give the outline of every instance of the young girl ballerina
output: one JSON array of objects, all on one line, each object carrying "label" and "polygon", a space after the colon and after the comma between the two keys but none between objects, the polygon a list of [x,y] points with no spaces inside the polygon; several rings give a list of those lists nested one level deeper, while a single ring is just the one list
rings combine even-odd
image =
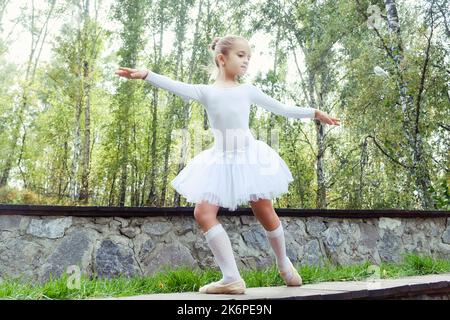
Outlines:
[{"label": "young girl ballerina", "polygon": [[[293,180],[290,170],[278,153],[263,141],[255,139],[249,129],[249,118],[250,104],[255,103],[270,111],[287,117],[316,119],[329,125],[339,125],[340,120],[314,108],[287,106],[265,94],[262,90],[250,83],[238,84],[236,77],[245,74],[249,64],[251,53],[248,41],[241,36],[229,35],[221,38],[215,38],[210,46],[213,51],[215,65],[218,69],[218,76],[213,84],[190,84],[174,80],[149,70],[140,70],[120,67],[115,74],[131,79],[143,79],[155,86],[169,91],[181,97],[186,101],[193,99],[199,102],[204,106],[214,137],[214,143],[212,147],[201,152],[191,159],[185,167],[171,182],[172,187],[191,203],[195,203],[194,216],[201,229],[222,273],[222,279],[202,286],[198,291],[202,293],[245,294],[246,285],[238,270],[230,240],[227,233],[216,217],[220,206],[233,211],[241,204],[250,203],[253,213],[264,228],[268,240],[275,254],[279,273],[288,286],[302,286],[302,278],[286,254],[285,241],[283,227],[272,205],[271,200],[287,192],[289,183]],[[239,143],[234,143],[236,137]]]}]

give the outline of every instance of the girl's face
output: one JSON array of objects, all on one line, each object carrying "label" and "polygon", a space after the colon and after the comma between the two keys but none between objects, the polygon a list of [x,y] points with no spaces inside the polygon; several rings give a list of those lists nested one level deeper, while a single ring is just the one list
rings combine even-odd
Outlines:
[{"label": "girl's face", "polygon": [[229,52],[228,57],[225,57],[225,65],[226,66],[222,67],[223,62],[220,58],[219,60],[221,68],[225,68],[227,73],[235,75],[244,75],[247,71],[251,56],[250,48],[247,42],[242,40],[237,40],[234,44],[233,48]]}]

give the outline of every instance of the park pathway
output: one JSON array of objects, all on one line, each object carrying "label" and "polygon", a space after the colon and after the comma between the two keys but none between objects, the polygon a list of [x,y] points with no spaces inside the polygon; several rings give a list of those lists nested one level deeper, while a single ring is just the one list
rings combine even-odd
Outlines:
[{"label": "park pathway", "polygon": [[234,295],[216,294],[203,294],[196,292],[170,293],[160,294],[152,294],[124,297],[113,297],[95,298],[93,299],[112,300],[245,300],[288,299],[302,300],[307,299],[347,299],[443,299],[447,300],[450,299],[450,273],[445,274],[438,274],[419,276],[404,277],[392,279],[378,279],[362,281],[343,281],[323,282],[312,284],[308,284],[298,287],[277,286],[269,287],[257,287],[247,288],[245,294]]}]

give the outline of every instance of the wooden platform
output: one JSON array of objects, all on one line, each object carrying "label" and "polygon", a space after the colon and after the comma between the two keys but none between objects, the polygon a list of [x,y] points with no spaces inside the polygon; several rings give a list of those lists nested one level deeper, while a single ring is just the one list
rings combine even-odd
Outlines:
[{"label": "wooden platform", "polygon": [[289,287],[285,286],[267,287],[247,288],[245,294],[239,295],[209,294],[203,294],[196,292],[173,293],[161,294],[151,294],[127,297],[111,298],[95,298],[95,300],[208,300],[264,300],[268,299],[272,300],[283,299],[301,300],[310,299],[318,300],[331,299],[347,300],[358,299],[386,299],[411,298],[419,296],[441,296],[446,297],[450,296],[450,273],[446,274],[442,274],[419,276],[405,277],[393,279],[378,279],[375,281],[348,281],[324,282],[313,284],[307,284],[300,287]]}]

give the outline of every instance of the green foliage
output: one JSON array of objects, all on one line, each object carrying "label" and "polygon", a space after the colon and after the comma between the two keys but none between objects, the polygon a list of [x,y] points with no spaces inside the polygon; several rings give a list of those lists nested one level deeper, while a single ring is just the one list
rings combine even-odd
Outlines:
[{"label": "green foliage", "polygon": [[432,185],[431,185],[429,190],[431,193],[435,201],[436,209],[445,210],[450,210],[450,176],[447,175],[440,178],[436,181],[436,186]]},{"label": "green foliage", "polygon": [[28,189],[21,189],[8,186],[3,186],[5,187],[0,188],[0,204],[14,204],[47,205],[78,205],[78,202],[76,200],[69,198],[61,198],[60,196],[52,194],[38,193]]},{"label": "green foliage", "polygon": [[[436,209],[449,210],[448,178],[444,178],[449,146],[448,134],[449,112],[448,79],[449,62],[442,14],[436,11],[431,47],[427,50],[431,22],[428,7],[413,3],[397,2],[403,48],[400,72],[387,50],[396,44],[386,24],[376,31],[368,27],[366,14],[369,5],[377,5],[385,18],[384,1],[287,1],[240,2],[232,7],[228,1],[219,1],[213,7],[198,13],[196,1],[153,2],[148,0],[114,0],[107,17],[92,12],[108,12],[99,1],[97,10],[82,10],[82,6],[72,6],[75,2],[61,3],[55,11],[65,23],[58,30],[51,17],[51,58],[47,61],[38,61],[34,76],[31,81],[26,75],[34,71],[7,59],[8,43],[0,38],[0,179],[12,185],[19,180],[28,191],[4,189],[0,199],[4,203],[79,204],[80,190],[84,185],[89,196],[87,205],[117,205],[124,199],[124,205],[144,205],[150,193],[158,204],[174,205],[174,190],[168,183],[179,171],[181,137],[169,137],[174,130],[187,128],[190,133],[207,123],[205,109],[196,102],[186,105],[179,97],[141,81],[118,79],[113,72],[120,66],[152,69],[180,82],[211,83],[206,65],[211,65],[212,58],[207,46],[213,37],[231,33],[245,35],[255,45],[252,35],[262,34],[269,39],[267,73],[256,67],[257,77],[248,80],[279,100],[291,105],[315,107],[342,120],[342,128],[301,122],[262,112],[256,105],[251,108],[250,127],[261,132],[279,128],[283,135],[278,152],[286,160],[294,178],[287,193],[275,202],[277,206],[295,208],[316,207],[318,200],[330,208],[413,208],[417,205],[414,193],[423,177],[431,184],[424,191],[434,200]],[[407,169],[412,165],[414,156],[407,133],[415,137],[417,131],[422,139],[421,162],[416,170]],[[412,102],[405,111],[401,103],[399,83],[406,83]],[[16,20],[24,23],[28,33],[30,19],[24,10]],[[45,21],[44,11],[36,11],[36,21]],[[389,74],[381,77],[373,71],[376,66]],[[71,16],[78,17],[78,23],[64,21]],[[253,52],[253,62],[258,57],[261,52]],[[288,73],[296,75],[289,84]],[[194,150],[190,139],[188,150]],[[38,59],[35,51],[31,58]]]}]

